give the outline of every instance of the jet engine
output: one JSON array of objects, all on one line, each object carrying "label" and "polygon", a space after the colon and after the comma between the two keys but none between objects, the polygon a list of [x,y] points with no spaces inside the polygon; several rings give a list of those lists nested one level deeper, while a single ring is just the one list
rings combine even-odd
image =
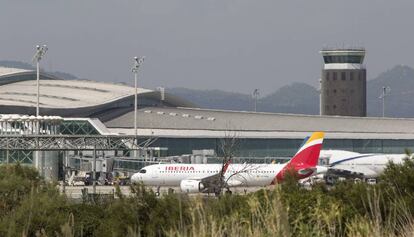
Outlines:
[{"label": "jet engine", "polygon": [[182,180],[180,183],[180,187],[182,192],[193,193],[197,193],[204,189],[204,185],[198,180]]}]

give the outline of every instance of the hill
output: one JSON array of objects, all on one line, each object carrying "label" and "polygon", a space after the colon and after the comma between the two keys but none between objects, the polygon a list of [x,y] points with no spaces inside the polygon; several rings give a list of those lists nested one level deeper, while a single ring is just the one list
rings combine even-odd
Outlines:
[{"label": "hill", "polygon": [[393,117],[414,117],[414,105],[412,96],[414,96],[414,69],[407,66],[399,65],[381,74],[374,79],[369,81],[367,87],[367,102],[368,114],[371,116],[382,116],[382,101],[379,97],[381,96],[383,87],[388,85],[391,89],[389,94],[386,98],[385,111],[386,116]]},{"label": "hill", "polygon": [[319,114],[319,94],[318,90],[311,86],[307,84],[303,83],[295,83],[282,87],[275,92],[271,94],[260,99],[258,105],[258,110],[265,112],[290,113],[311,114]]},{"label": "hill", "polygon": [[[391,117],[414,117],[414,104],[411,97],[414,96],[414,69],[407,66],[399,65],[381,74],[377,77],[367,82],[367,110],[368,116],[382,116],[382,100],[379,98],[381,94],[383,86],[388,86],[392,89],[386,99],[386,116]],[[258,111],[267,112],[286,113],[309,114],[319,114],[319,93],[317,89],[305,83],[293,83],[277,90],[273,93],[263,97],[258,100]],[[196,90],[181,88],[171,88],[167,90],[171,93],[189,100],[203,108],[236,110],[253,111],[253,100],[251,95],[217,90]]]},{"label": "hill", "polygon": [[217,109],[221,109],[240,110],[244,111],[251,110],[253,105],[253,101],[251,96],[245,94],[239,93],[229,92],[218,90],[199,90],[183,88],[170,88],[166,90],[167,92],[178,96],[188,100],[202,108]]},{"label": "hill", "polygon": [[[317,114],[319,113],[319,93],[315,88],[304,83],[295,83],[283,87],[271,94],[258,99],[257,106],[257,110],[263,112],[294,113]],[[217,109],[235,110],[250,111],[254,110],[254,101],[251,95],[239,93],[229,92],[218,90],[198,90],[182,88],[168,88],[168,92],[191,101],[202,108]]]}]

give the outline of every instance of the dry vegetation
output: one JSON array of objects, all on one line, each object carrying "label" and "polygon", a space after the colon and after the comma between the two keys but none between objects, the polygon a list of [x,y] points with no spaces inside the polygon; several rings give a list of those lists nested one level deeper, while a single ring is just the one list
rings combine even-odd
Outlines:
[{"label": "dry vegetation", "polygon": [[33,169],[17,165],[9,166],[0,166],[0,236],[414,236],[414,220],[413,216],[414,206],[414,161],[408,160],[402,165],[390,164],[378,185],[369,185],[358,183],[343,182],[330,189],[323,185],[315,185],[312,190],[306,190],[298,186],[293,178],[271,190],[264,190],[247,195],[224,195],[219,198],[192,197],[182,194],[171,194],[158,197],[141,185],[130,186],[134,195],[127,197],[121,195],[119,191],[115,199],[98,198],[94,201],[75,202],[61,195],[53,185],[46,184]]}]

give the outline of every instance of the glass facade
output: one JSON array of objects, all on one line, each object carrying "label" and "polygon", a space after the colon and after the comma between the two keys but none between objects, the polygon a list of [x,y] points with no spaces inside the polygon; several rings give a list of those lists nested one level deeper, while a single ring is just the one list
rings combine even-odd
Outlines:
[{"label": "glass facade", "polygon": [[362,64],[364,57],[365,56],[349,55],[344,55],[340,56],[323,56],[325,64],[336,63],[347,63],[358,64]]},{"label": "glass facade", "polygon": [[[145,162],[141,160],[137,161],[137,160],[130,159],[128,160],[125,159],[121,160],[114,160],[114,169],[116,170],[127,171],[125,170],[135,171],[139,170],[144,167],[153,163],[148,162]],[[154,164],[159,164],[157,163],[156,163]]]},{"label": "glass facade", "polygon": [[[273,161],[282,162],[284,158],[290,158],[296,153],[303,140],[301,139],[238,139],[233,149],[235,157],[239,157],[235,161],[235,163],[249,162],[260,163],[269,163]],[[352,151],[362,153],[368,153],[403,154],[406,148],[414,151],[414,140],[394,140],[386,139],[382,140],[376,139],[325,139],[323,146],[324,150],[332,149]],[[155,147],[164,147],[168,149],[163,152],[162,156],[177,156],[185,154],[192,154],[193,150],[211,149],[215,151],[218,156],[223,156],[222,147],[223,139],[205,138],[159,138],[150,146]],[[13,163],[32,164],[33,151],[6,151],[2,150],[0,153],[0,163]],[[115,160],[114,169],[123,169],[138,170],[146,164],[141,160],[128,159],[124,160]],[[207,160],[209,163],[220,162],[213,158]],[[61,156],[58,161],[61,163]],[[125,151],[122,155],[127,155]],[[274,158],[282,158],[279,160]]]},{"label": "glass facade", "polygon": [[13,163],[28,164],[32,164],[33,160],[33,152],[31,151],[14,151],[12,150],[8,151],[4,150],[0,150],[0,164],[5,163]]},{"label": "glass facade", "polygon": [[[244,157],[290,157],[295,154],[302,142],[302,139],[239,139],[234,148],[237,156]],[[364,139],[325,139],[323,146],[323,149],[335,149],[353,151],[361,153],[404,153],[406,149],[414,150],[414,140]],[[206,139],[202,138],[160,138],[150,146],[157,147],[164,147],[168,148],[168,155],[170,156],[186,154],[192,154],[192,150],[213,149],[220,156],[222,153],[221,147],[222,139],[216,139],[210,138]]]},{"label": "glass facade", "polygon": [[[74,120],[68,121],[66,120],[61,123],[59,130],[61,134],[66,135],[99,135],[99,133],[86,119],[85,121],[81,120],[80,121]],[[4,150],[0,150],[0,163],[11,163],[32,164],[33,162],[33,157],[34,151],[14,151],[12,150],[8,151]],[[62,157],[59,157],[59,162],[61,162]]]},{"label": "glass facade", "polygon": [[86,120],[64,120],[61,125],[60,130],[61,134],[66,135],[99,135],[99,132]]},{"label": "glass facade", "polygon": [[[243,157],[244,161],[267,162],[277,157],[292,157],[296,152],[302,143],[302,139],[262,139],[245,138],[237,140],[233,149],[235,157]],[[414,140],[368,139],[325,139],[323,149],[334,149],[352,151],[363,153],[404,153],[406,149],[414,150]],[[193,150],[214,150],[218,156],[222,156],[223,139],[217,138],[157,138],[151,145],[151,147],[157,147],[166,148],[166,150],[152,151],[155,157],[176,156],[187,154],[192,154]],[[74,120],[70,121],[63,121],[60,130],[62,134],[73,135],[99,135],[98,131],[86,120]],[[33,151],[10,151],[0,150],[0,163],[11,163],[18,162],[28,164],[32,163],[33,155]],[[125,150],[115,152],[116,155],[125,156],[130,155],[128,150],[125,146]],[[141,163],[135,163],[131,166],[141,166]],[[122,169],[122,161],[118,166]],[[148,138],[141,138],[142,142]]]}]

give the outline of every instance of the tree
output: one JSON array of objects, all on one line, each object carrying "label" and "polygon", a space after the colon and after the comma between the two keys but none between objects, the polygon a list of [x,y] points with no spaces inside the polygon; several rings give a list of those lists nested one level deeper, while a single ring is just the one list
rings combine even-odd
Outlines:
[{"label": "tree", "polygon": [[229,181],[225,179],[225,174],[236,153],[237,149],[238,142],[236,133],[230,134],[231,133],[226,133],[224,138],[220,140],[220,149],[222,153],[221,162],[221,170],[219,176],[218,190],[214,190],[216,194],[220,194],[222,192],[223,188],[227,188],[228,189],[227,181]]},{"label": "tree", "polygon": [[407,157],[403,162],[398,164],[396,163],[390,162],[385,169],[383,173],[380,177],[381,182],[387,185],[387,186],[395,188],[399,193],[403,194],[407,194],[414,195],[414,183],[411,181],[414,180],[414,161],[408,154]]},{"label": "tree", "polygon": [[220,177],[216,194],[220,193],[226,188],[229,193],[231,193],[229,189],[230,187],[229,182],[232,178],[237,176],[238,180],[243,179],[247,182],[246,177],[252,175],[252,171],[256,170],[260,168],[260,166],[251,164],[244,164],[240,170],[235,170],[229,169],[231,163],[233,163],[233,159],[237,154],[239,146],[239,141],[238,137],[236,133],[226,133],[224,138],[220,140],[220,148],[222,153],[221,162],[221,166]]}]

